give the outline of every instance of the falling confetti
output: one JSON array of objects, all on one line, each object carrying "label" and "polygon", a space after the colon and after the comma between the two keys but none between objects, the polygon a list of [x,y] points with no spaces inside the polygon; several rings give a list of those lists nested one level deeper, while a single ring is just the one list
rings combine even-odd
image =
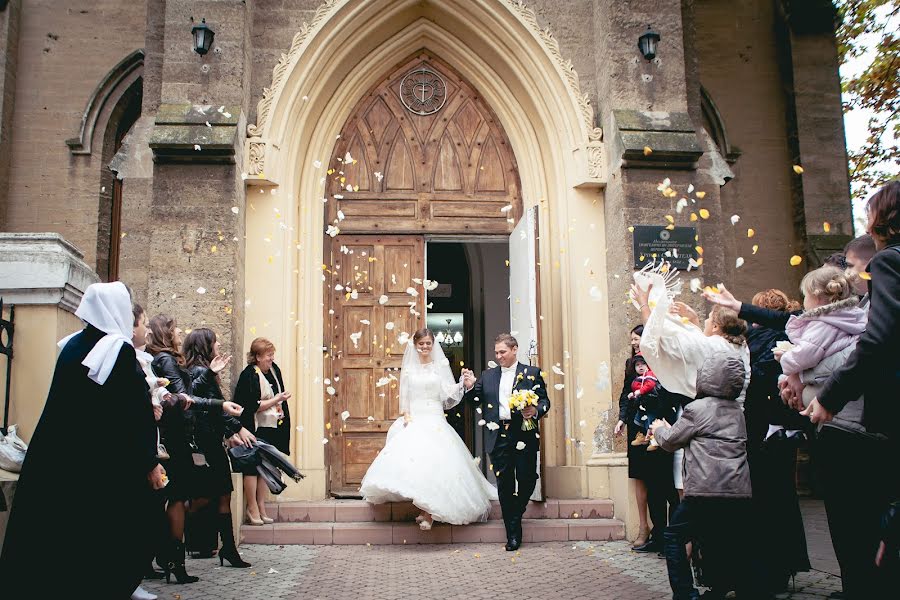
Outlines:
[{"label": "falling confetti", "polygon": [[789,260],[791,266],[797,266],[801,264],[803,259],[798,255],[794,255],[790,258],[790,262]]},{"label": "falling confetti", "polygon": [[702,284],[700,278],[694,278],[690,280],[690,288],[693,293],[699,292],[702,288]]},{"label": "falling confetti", "polygon": [[706,192],[701,191],[697,191],[695,195],[698,199],[702,199],[705,197],[706,193]]},{"label": "falling confetti", "polygon": [[755,231],[753,228],[749,228],[747,231],[747,237],[750,238],[754,237],[755,233]]},{"label": "falling confetti", "polygon": [[519,441],[518,443],[517,441],[516,448],[517,450],[521,450],[525,449],[526,445],[525,442],[521,441]]},{"label": "falling confetti", "polygon": [[740,218],[740,216],[738,215],[732,215],[731,218],[731,223],[733,226],[737,224],[739,222]]},{"label": "falling confetti", "polygon": [[793,171],[798,175],[803,173],[804,171],[803,167],[799,165],[793,165]]},{"label": "falling confetti", "polygon": [[745,262],[743,257],[738,257],[736,260],[736,268],[740,268],[744,263]]},{"label": "falling confetti", "polygon": [[869,272],[863,271],[858,274],[860,278],[864,280],[869,281],[871,280],[871,275]]},{"label": "falling confetti", "polygon": [[710,215],[709,211],[704,208],[699,209],[699,214],[702,219],[708,219]]},{"label": "falling confetti", "polygon": [[194,150],[197,151],[201,151],[201,146],[199,144],[195,144],[194,146]]},{"label": "falling confetti", "polygon": [[342,421],[346,421],[350,416],[350,412],[346,410],[342,412],[340,416],[342,420]]},{"label": "falling confetti", "polygon": [[649,156],[654,151],[649,146],[645,146],[643,149],[643,153],[645,156]]},{"label": "falling confetti", "polygon": [[759,248],[759,246],[757,245],[753,245],[752,250],[752,254],[756,254]]},{"label": "falling confetti", "polygon": [[823,224],[823,228],[824,232],[829,233],[831,229],[831,226],[829,222],[824,222]]},{"label": "falling confetti", "polygon": [[589,296],[594,302],[598,302],[602,301],[602,292],[598,286],[592,286],[589,291]]}]

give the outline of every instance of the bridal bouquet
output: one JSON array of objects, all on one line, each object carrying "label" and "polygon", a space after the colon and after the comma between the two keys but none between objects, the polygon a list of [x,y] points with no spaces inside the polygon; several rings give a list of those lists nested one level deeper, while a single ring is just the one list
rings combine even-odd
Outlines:
[{"label": "bridal bouquet", "polygon": [[[528,406],[538,406],[539,396],[532,390],[516,390],[510,395],[509,406],[512,411],[521,411]],[[523,419],[522,431],[530,431],[535,429],[537,425],[535,418]]]}]

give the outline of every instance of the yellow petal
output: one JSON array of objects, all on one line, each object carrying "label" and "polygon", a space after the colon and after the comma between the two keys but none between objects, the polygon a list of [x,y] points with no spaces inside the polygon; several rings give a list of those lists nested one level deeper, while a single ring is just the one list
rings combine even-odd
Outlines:
[{"label": "yellow petal", "polygon": [[629,226],[628,229],[628,231],[632,233],[634,232],[634,228],[633,226]]},{"label": "yellow petal", "polygon": [[700,217],[704,219],[708,219],[710,215],[709,211],[707,209],[703,208],[699,210]]},{"label": "yellow petal", "polygon": [[696,261],[698,266],[702,266],[704,260],[703,257],[699,257]]},{"label": "yellow petal", "polygon": [[700,246],[696,246],[695,249],[697,252],[697,254],[702,256],[703,254],[703,248]]},{"label": "yellow petal", "polygon": [[795,255],[790,258],[790,265],[793,266],[797,266],[801,264],[803,259],[799,255]]},{"label": "yellow petal", "polygon": [[705,197],[706,193],[706,192],[701,191],[697,191],[695,194],[697,198],[702,199]]},{"label": "yellow petal", "polygon": [[698,219],[697,214],[692,212],[690,215],[690,221],[692,222],[696,222]]},{"label": "yellow petal", "polygon": [[823,228],[826,233],[829,233],[831,229],[831,226],[829,222],[824,222],[823,224]]},{"label": "yellow petal", "polygon": [[674,217],[673,217],[670,215],[665,215],[665,219],[670,223],[674,223]]},{"label": "yellow petal", "polygon": [[859,277],[864,280],[868,281],[871,280],[871,276],[869,272],[861,271],[863,272],[859,272]]},{"label": "yellow petal", "polygon": [[801,165],[795,165],[794,164],[793,169],[796,174],[801,174],[805,171],[804,170]]},{"label": "yellow petal", "polygon": [[210,252],[213,253],[217,252],[217,247],[218,246],[214,245],[210,247]]},{"label": "yellow petal", "polygon": [[752,249],[752,253],[755,255],[757,252],[759,248],[759,246],[757,245],[753,245]]},{"label": "yellow petal", "polygon": [[649,146],[645,146],[643,149],[643,153],[645,156],[649,156],[653,151],[652,150]]},{"label": "yellow petal", "polygon": [[755,230],[751,228],[750,227],[747,231],[747,237],[750,238],[754,237],[755,233]]}]

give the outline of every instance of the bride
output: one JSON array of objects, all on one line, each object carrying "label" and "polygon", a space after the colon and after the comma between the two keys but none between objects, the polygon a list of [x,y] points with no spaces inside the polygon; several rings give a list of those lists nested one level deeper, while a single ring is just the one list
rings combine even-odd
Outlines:
[{"label": "bride", "polygon": [[447,422],[443,411],[458,405],[464,394],[463,384],[454,382],[449,362],[429,329],[420,329],[407,346],[402,363],[400,381],[400,416],[388,431],[385,446],[371,465],[361,484],[360,491],[367,501],[376,504],[388,502],[411,501],[422,512],[416,520],[423,530],[430,530],[434,520],[458,525],[486,520],[491,508],[491,500],[497,498],[497,490],[485,479],[467,448],[456,432]]}]

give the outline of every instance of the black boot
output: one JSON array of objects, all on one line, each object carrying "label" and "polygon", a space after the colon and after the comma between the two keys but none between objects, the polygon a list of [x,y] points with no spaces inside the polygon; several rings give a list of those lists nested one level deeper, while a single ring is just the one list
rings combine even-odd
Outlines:
[{"label": "black boot", "polygon": [[222,546],[218,554],[220,561],[220,566],[224,566],[224,561],[227,560],[231,567],[242,568],[246,568],[252,565],[242,559],[235,545],[231,513],[217,514],[218,522],[218,531],[222,542]]},{"label": "black boot", "polygon": [[508,551],[515,551],[520,547],[522,539],[521,518],[520,516],[510,518],[509,522],[507,542],[505,549]]},{"label": "black boot", "polygon": [[170,576],[174,575],[177,583],[182,584],[193,583],[199,581],[198,577],[187,575],[185,567],[185,547],[181,540],[172,540],[169,550],[169,554],[165,568],[166,582],[171,584]]},{"label": "black boot", "polygon": [[651,532],[649,539],[645,544],[632,547],[632,550],[636,552],[649,553],[657,553],[663,551],[663,545],[661,537],[655,527]]}]

